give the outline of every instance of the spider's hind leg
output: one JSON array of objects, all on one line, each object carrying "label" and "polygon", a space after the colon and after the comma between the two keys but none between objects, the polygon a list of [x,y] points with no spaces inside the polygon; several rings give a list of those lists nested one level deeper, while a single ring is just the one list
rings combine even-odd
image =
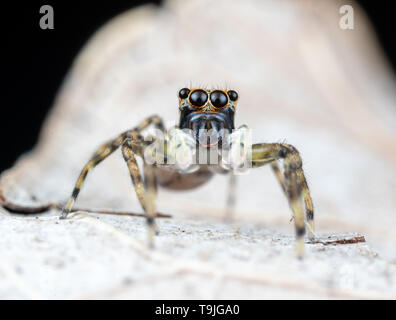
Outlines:
[{"label": "spider's hind leg", "polygon": [[236,175],[231,171],[230,170],[229,177],[229,182],[227,199],[225,213],[224,217],[224,221],[229,222],[231,222],[234,218],[235,213],[236,193]]}]

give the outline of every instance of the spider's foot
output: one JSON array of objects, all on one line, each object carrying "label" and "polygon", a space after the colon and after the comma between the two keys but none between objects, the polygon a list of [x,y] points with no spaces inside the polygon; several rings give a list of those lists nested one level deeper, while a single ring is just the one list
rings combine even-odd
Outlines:
[{"label": "spider's foot", "polygon": [[237,225],[235,225],[231,228],[233,228],[233,233],[235,238],[239,238],[241,235],[241,227]]},{"label": "spider's foot", "polygon": [[310,241],[316,240],[315,239],[314,226],[313,221],[309,221],[307,226],[308,232],[308,237]]},{"label": "spider's foot", "polygon": [[148,217],[147,219],[148,229],[148,247],[152,249],[153,247],[154,249],[154,237],[159,234],[158,228],[153,218],[152,217]]},{"label": "spider's foot", "polygon": [[303,237],[297,239],[297,258],[301,260],[303,258],[304,252],[304,241]]},{"label": "spider's foot", "polygon": [[60,219],[66,219],[68,214],[70,213],[72,208],[75,201],[75,197],[71,197],[63,209],[61,214]]},{"label": "spider's foot", "polygon": [[66,209],[62,210],[61,214],[59,218],[60,219],[66,219],[68,214],[71,212],[68,210],[64,210]]}]

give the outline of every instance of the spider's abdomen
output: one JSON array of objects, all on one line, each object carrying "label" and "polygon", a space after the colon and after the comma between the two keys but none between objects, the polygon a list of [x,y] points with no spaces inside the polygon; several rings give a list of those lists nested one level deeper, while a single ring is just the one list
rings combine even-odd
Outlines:
[{"label": "spider's abdomen", "polygon": [[157,167],[158,181],[159,185],[165,188],[175,190],[188,190],[196,188],[204,184],[210,180],[213,176],[213,172],[209,171],[208,168],[204,167],[199,168],[197,171],[190,173],[183,174],[177,171],[172,170],[165,167]]}]

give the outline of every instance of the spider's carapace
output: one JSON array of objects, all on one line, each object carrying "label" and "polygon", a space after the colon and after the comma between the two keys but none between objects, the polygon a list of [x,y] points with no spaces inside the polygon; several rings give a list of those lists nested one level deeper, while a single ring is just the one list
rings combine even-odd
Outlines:
[{"label": "spider's carapace", "polygon": [[[215,90],[207,90],[198,88],[192,89],[184,88],[179,91],[179,106],[180,114],[179,129],[191,129],[197,142],[206,147],[210,147],[215,144],[222,143],[221,138],[225,135],[220,133],[223,129],[230,133],[235,129],[234,120],[235,109],[238,98],[237,92],[233,90],[226,91],[217,89]],[[207,132],[211,130],[211,136],[215,135],[218,139],[213,139],[207,143],[203,143],[203,138],[209,139]]]}]

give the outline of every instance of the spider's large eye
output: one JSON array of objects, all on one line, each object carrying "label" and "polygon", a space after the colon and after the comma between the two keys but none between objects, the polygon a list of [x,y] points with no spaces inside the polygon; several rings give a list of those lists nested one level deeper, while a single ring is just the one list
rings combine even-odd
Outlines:
[{"label": "spider's large eye", "polygon": [[228,102],[228,98],[226,94],[223,92],[219,90],[217,90],[212,92],[211,91],[210,98],[211,102],[214,107],[217,108],[222,108],[226,106]]},{"label": "spider's large eye", "polygon": [[236,91],[232,90],[230,90],[227,92],[229,97],[231,101],[236,101],[238,99],[238,95]]},{"label": "spider's large eye", "polygon": [[186,99],[188,97],[190,90],[187,88],[182,88],[179,92],[179,97],[182,99]]},{"label": "spider's large eye", "polygon": [[199,107],[201,107],[206,104],[207,100],[208,100],[208,97],[207,93],[203,90],[199,89],[192,92],[189,98],[190,103],[194,106]]}]

